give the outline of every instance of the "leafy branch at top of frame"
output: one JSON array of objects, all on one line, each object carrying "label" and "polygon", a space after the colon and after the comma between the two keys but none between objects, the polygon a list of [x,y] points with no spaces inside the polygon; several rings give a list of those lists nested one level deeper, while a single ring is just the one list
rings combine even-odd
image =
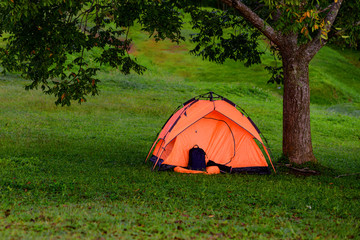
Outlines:
[{"label": "leafy branch at top of frame", "polygon": [[[1,53],[0,60],[2,65],[6,71],[13,71],[20,72],[23,77],[32,81],[25,89],[41,88],[45,93],[52,94],[57,97],[56,104],[70,105],[72,99],[81,102],[86,101],[86,95],[90,94],[94,95],[98,93],[97,85],[100,80],[95,77],[100,65],[108,65],[114,68],[118,68],[120,72],[127,74],[134,71],[140,74],[145,71],[145,67],[139,65],[129,53],[131,40],[128,36],[130,27],[137,22],[157,40],[168,38],[177,42],[183,39],[180,30],[182,23],[178,12],[174,11],[173,1],[165,1],[161,3],[154,1],[109,1],[105,0],[77,1],[58,1],[54,0],[44,1],[40,4],[20,0],[13,3],[0,5],[0,25],[1,31],[10,33],[6,46],[0,49]],[[88,56],[93,54],[93,49],[97,49],[98,54],[91,60]]]}]

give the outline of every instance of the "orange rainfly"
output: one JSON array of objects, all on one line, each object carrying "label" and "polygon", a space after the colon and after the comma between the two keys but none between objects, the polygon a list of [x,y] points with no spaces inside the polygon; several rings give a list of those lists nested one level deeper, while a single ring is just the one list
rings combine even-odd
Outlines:
[{"label": "orange rainfly", "polygon": [[[150,159],[153,164],[154,170],[157,166],[159,170],[171,170],[183,173],[197,173],[214,174],[222,172],[235,173],[246,173],[269,174],[268,162],[272,165],[268,149],[263,141],[264,137],[253,122],[246,114],[244,110],[238,110],[235,104],[223,97],[212,92],[210,92],[191,99],[178,108],[175,112],[168,120],[162,128],[151,148],[146,159]],[[194,158],[189,152],[196,146],[203,155],[199,155]]]}]

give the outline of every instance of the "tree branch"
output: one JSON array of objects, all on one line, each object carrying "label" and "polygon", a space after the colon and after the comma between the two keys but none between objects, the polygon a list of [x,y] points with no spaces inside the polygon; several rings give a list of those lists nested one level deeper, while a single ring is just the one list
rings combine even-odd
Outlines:
[{"label": "tree branch", "polygon": [[329,41],[326,39],[322,39],[321,37],[322,31],[330,32],[331,28],[334,23],[340,9],[341,5],[344,0],[339,0],[336,2],[334,2],[327,7],[326,9],[330,8],[330,9],[327,15],[324,20],[325,25],[324,30],[319,30],[319,32],[313,40],[307,44],[306,45],[306,50],[311,58]]},{"label": "tree branch", "polygon": [[319,12],[324,12],[330,9],[333,5],[334,4],[332,4],[328,5],[326,8],[322,9],[319,9]]},{"label": "tree branch", "polygon": [[348,174],[343,174],[336,177],[337,178],[348,176],[359,175],[360,173],[350,173]]},{"label": "tree branch", "polygon": [[267,38],[278,46],[281,46],[282,39],[276,31],[252,10],[239,0],[221,0],[221,2],[222,2],[230,7],[232,7],[236,9],[240,14],[242,16],[248,21],[256,28],[267,37]]},{"label": "tree branch", "polygon": [[325,19],[325,29],[329,32],[333,24],[334,23],[341,6],[341,5],[344,0],[339,0],[335,3],[334,1],[332,8],[331,6],[331,10],[328,13]]}]

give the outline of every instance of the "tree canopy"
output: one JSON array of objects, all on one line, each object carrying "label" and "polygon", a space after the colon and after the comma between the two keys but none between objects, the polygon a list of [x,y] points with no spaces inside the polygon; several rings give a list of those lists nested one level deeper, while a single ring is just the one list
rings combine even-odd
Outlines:
[{"label": "tree canopy", "polygon": [[[105,0],[71,1],[55,0],[37,1],[15,0],[0,3],[0,28],[3,38],[7,43],[5,47],[0,49],[1,53],[0,61],[5,70],[20,72],[24,78],[33,81],[27,88],[32,89],[40,86],[45,93],[54,94],[57,98],[56,104],[69,105],[71,100],[85,101],[85,96],[89,94],[96,95],[98,91],[96,74],[102,64],[106,64],[119,69],[122,73],[127,74],[132,70],[140,74],[146,69],[138,63],[128,52],[132,40],[128,38],[128,29],[136,23],[142,25],[142,30],[146,31],[157,40],[168,38],[177,43],[184,38],[179,34],[182,23],[171,1],[164,2],[152,1],[109,1]],[[84,52],[97,49],[99,54],[94,56],[94,63],[84,57]],[[70,55],[76,56],[74,59]]]},{"label": "tree canopy", "polygon": [[[226,10],[222,11],[216,10],[209,11],[205,9],[194,7],[190,10],[194,24],[194,29],[200,30],[192,39],[199,44],[191,52],[213,61],[222,62],[227,58],[244,61],[246,66],[259,62],[262,52],[258,51],[257,41],[266,37],[270,42],[270,50],[281,59],[280,46],[285,44],[280,42],[281,38],[292,38],[297,48],[305,48],[312,45],[312,53],[308,56],[312,58],[322,46],[329,42],[344,47],[358,48],[358,41],[360,37],[360,3],[356,1],[337,1],[332,0],[320,1],[302,1],[298,0],[278,1],[267,0],[263,1],[238,1],[222,0]],[[272,74],[270,82],[283,83],[282,67],[268,66],[266,67]],[[224,29],[232,28],[234,32],[224,35]]]}]

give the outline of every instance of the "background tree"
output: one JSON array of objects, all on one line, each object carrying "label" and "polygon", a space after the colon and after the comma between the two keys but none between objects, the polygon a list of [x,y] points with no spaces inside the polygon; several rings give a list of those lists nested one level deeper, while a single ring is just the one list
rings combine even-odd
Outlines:
[{"label": "background tree", "polygon": [[[7,44],[1,50],[0,62],[5,70],[21,72],[23,77],[31,80],[28,90],[40,86],[45,93],[54,94],[57,98],[56,104],[69,105],[71,100],[85,101],[86,94],[98,94],[96,74],[101,64],[108,64],[126,74],[133,70],[139,74],[145,70],[128,52],[131,42],[128,36],[129,28],[136,23],[157,40],[168,38],[177,43],[185,38],[181,37],[182,13],[191,14],[193,27],[196,32],[191,38],[196,44],[191,52],[206,59],[221,63],[228,59],[244,61],[246,66],[260,62],[262,52],[258,50],[258,41],[265,37],[269,43],[272,51],[282,62],[282,68],[267,67],[273,75],[270,81],[284,82],[283,115],[283,153],[291,162],[302,163],[315,160],[311,143],[310,110],[309,63],[318,51],[330,41],[339,43],[356,48],[360,30],[359,22],[360,2],[346,0],[316,0],[312,1],[296,0],[261,0],[257,1],[221,0],[227,10],[207,10],[200,7],[202,1],[141,0],[125,1],[97,0],[72,1],[54,0],[36,1],[18,0],[0,1],[0,31]],[[93,56],[94,61],[84,57],[87,52],[91,54],[98,53]]]}]

